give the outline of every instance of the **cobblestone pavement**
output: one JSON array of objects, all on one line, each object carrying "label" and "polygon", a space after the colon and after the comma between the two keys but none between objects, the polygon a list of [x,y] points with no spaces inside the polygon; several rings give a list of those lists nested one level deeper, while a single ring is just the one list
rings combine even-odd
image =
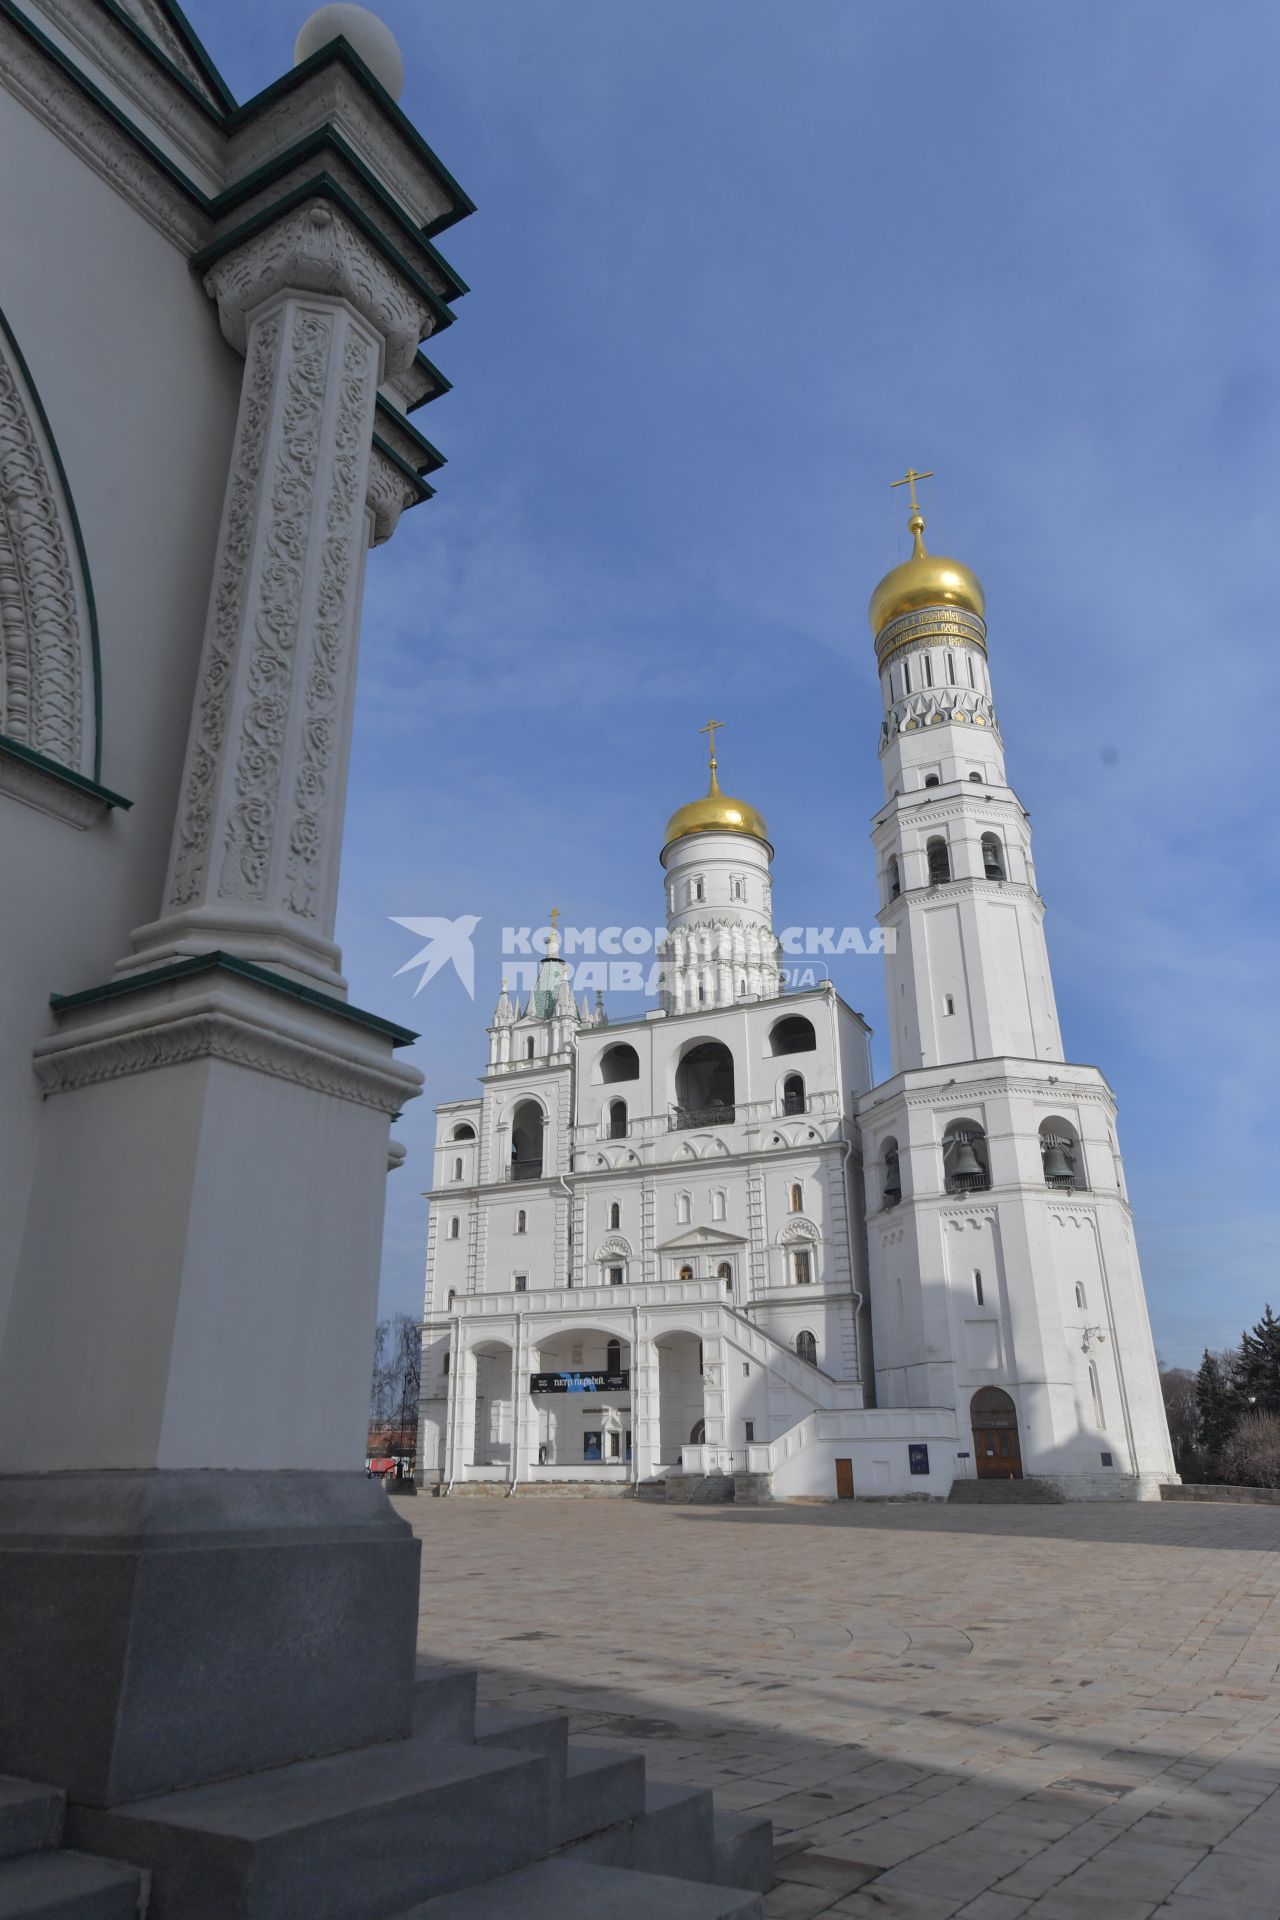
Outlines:
[{"label": "cobblestone pavement", "polygon": [[766,1812],[775,1824],[778,1882],[765,1907],[772,1920],[830,1915],[897,1920],[1075,1920],[1084,1914],[1114,1920],[1278,1920],[1280,1910],[1280,1510],[1153,1505],[980,1509],[886,1504],[758,1509],[663,1507],[602,1498],[423,1499],[401,1505],[424,1540],[423,1652],[480,1667],[484,1701],[571,1714],[574,1731],[602,1744],[642,1748],[654,1776],[712,1786],[721,1805]]}]

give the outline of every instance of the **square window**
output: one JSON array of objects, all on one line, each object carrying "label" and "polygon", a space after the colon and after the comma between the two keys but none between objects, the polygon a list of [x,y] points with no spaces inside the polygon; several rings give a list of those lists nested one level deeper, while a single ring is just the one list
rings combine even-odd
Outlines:
[{"label": "square window", "polygon": [[609,1285],[620,1286],[624,1283],[625,1272],[622,1267],[614,1266],[607,1269]]},{"label": "square window", "polygon": [[523,1274],[516,1274],[514,1277],[514,1290],[517,1292],[523,1292],[527,1290],[527,1275]]},{"label": "square window", "polygon": [[1105,1451],[1101,1453],[1101,1462],[1104,1467],[1112,1467],[1114,1464],[1114,1458],[1111,1452]]},{"label": "square window", "polygon": [[745,1439],[747,1443],[754,1443],[755,1437],[755,1428],[753,1419],[744,1420]]}]

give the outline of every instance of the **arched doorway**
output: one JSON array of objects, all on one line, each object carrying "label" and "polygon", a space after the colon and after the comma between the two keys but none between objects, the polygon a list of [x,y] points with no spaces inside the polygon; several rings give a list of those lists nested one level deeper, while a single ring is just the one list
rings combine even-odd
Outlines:
[{"label": "arched doorway", "polygon": [[705,1420],[701,1341],[695,1335],[677,1331],[660,1336],[655,1343],[658,1362],[659,1414],[658,1463],[672,1465],[678,1463],[682,1446],[696,1425]]},{"label": "arched doorway", "polygon": [[977,1478],[1019,1479],[1023,1478],[1016,1408],[1010,1396],[1001,1389],[986,1386],[974,1394],[971,1403],[971,1419]]}]

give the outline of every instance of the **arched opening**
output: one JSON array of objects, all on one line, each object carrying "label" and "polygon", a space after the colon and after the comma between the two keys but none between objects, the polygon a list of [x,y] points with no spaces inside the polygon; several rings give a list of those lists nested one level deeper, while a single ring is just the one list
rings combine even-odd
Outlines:
[{"label": "arched opening", "polygon": [[937,788],[940,784],[940,776],[936,774],[929,774],[925,776],[923,784],[925,788]]},{"label": "arched opening", "polygon": [[957,1119],[947,1126],[943,1139],[943,1157],[946,1192],[955,1192],[986,1190],[991,1184],[988,1146],[984,1130],[975,1122]]},{"label": "arched opening", "polygon": [[475,1411],[471,1464],[480,1467],[507,1466],[511,1463],[514,1428],[513,1381],[514,1354],[510,1346],[496,1342],[487,1342],[472,1349],[475,1377]]},{"label": "arched opening", "polygon": [[805,1085],[803,1076],[798,1073],[791,1073],[786,1076],[783,1082],[783,1115],[794,1115],[803,1114],[806,1110]]},{"label": "arched opening", "polygon": [[789,1211],[795,1214],[803,1213],[803,1188],[800,1182],[791,1183],[789,1191]]},{"label": "arched opening", "polygon": [[692,1281],[694,1278],[694,1271],[692,1265],[685,1263],[680,1266],[678,1278],[682,1281]]},{"label": "arched opening", "polygon": [[458,1216],[454,1216],[450,1218],[448,1238],[452,1240],[457,1240],[460,1236],[460,1220]]},{"label": "arched opening", "polygon": [[711,1194],[711,1212],[712,1220],[716,1222],[722,1222],[726,1219],[727,1197],[724,1189],[714,1189]]},{"label": "arched opening", "polygon": [[600,1080],[607,1084],[639,1080],[639,1060],[636,1048],[628,1043],[615,1043],[604,1050],[600,1058]]},{"label": "arched opening", "polygon": [[882,1167],[881,1194],[883,1207],[890,1208],[898,1205],[902,1196],[899,1150],[896,1138],[891,1136],[885,1141],[882,1153]]},{"label": "arched opening", "polygon": [[461,1157],[455,1157],[453,1164],[453,1181],[460,1181],[463,1177],[463,1161]]},{"label": "arched opening", "polygon": [[799,1358],[811,1365],[817,1367],[817,1348],[816,1337],[812,1331],[804,1330],[795,1335],[795,1350]]},{"label": "arched opening", "polygon": [[456,1290],[450,1288],[447,1294],[447,1310],[452,1310],[456,1297]]},{"label": "arched opening", "polygon": [[705,1444],[705,1420],[699,1419],[694,1424],[690,1431],[690,1438],[689,1442],[692,1446]]},{"label": "arched opening", "polygon": [[982,772],[975,770],[971,770],[968,775],[969,781],[975,783],[982,783],[983,779]]},{"label": "arched opening", "polygon": [[622,1363],[621,1355],[622,1351],[620,1341],[615,1338],[607,1341],[606,1352],[606,1372],[613,1374],[620,1372]]},{"label": "arched opening", "polygon": [[608,1138],[613,1139],[621,1139],[626,1137],[628,1132],[628,1110],[626,1101],[622,1099],[615,1099],[609,1103],[608,1114]]},{"label": "arched opening", "polygon": [[528,1036],[525,1041],[525,1059],[530,1060],[535,1059],[535,1040],[533,1036]]},{"label": "arched opening", "polygon": [[676,1108],[671,1122],[676,1128],[731,1123],[735,1117],[735,1082],[733,1056],[723,1042],[709,1041],[696,1044],[681,1058],[676,1074]]},{"label": "arched opening", "polygon": [[890,856],[886,865],[887,897],[891,901],[899,897],[901,890],[901,884],[899,863],[896,856]]},{"label": "arched opening", "polygon": [[988,880],[1003,881],[1007,878],[1003,848],[998,835],[993,832],[987,832],[982,835],[981,843],[984,875]]},{"label": "arched opening", "polygon": [[1008,1394],[997,1387],[984,1387],[974,1394],[971,1403],[971,1421],[973,1436],[973,1450],[978,1478],[1022,1479],[1022,1469],[1016,1407]]},{"label": "arched opening", "polygon": [[1072,1124],[1057,1115],[1042,1120],[1039,1127],[1040,1146],[1045,1183],[1049,1187],[1062,1190],[1083,1189],[1087,1185],[1078,1135]]},{"label": "arched opening", "polygon": [[526,1210],[522,1209],[517,1211],[516,1222],[516,1232],[519,1236],[525,1234],[527,1230],[527,1215]]},{"label": "arched opening", "polygon": [[615,1470],[618,1478],[631,1454],[631,1351],[628,1341],[605,1330],[575,1327],[541,1341],[532,1358],[530,1396],[531,1458],[541,1468],[593,1466]]},{"label": "arched opening", "polygon": [[928,840],[926,848],[929,885],[935,885],[945,883],[951,879],[951,866],[947,841],[941,836],[933,836]]},{"label": "arched opening", "polygon": [[691,1223],[691,1196],[686,1192],[681,1192],[676,1195],[676,1212],[677,1224],[683,1225]]},{"label": "arched opening", "polygon": [[1087,1309],[1087,1295],[1083,1282],[1076,1282],[1074,1289],[1076,1307],[1082,1311]]},{"label": "arched opening", "polygon": [[727,1261],[721,1261],[717,1268],[717,1276],[721,1283],[726,1294],[732,1294],[733,1288],[733,1271],[731,1263]]},{"label": "arched opening", "polygon": [[778,1056],[813,1051],[816,1046],[815,1030],[811,1021],[803,1016],[791,1015],[776,1022],[770,1032],[769,1039],[771,1055]]},{"label": "arched opening", "polygon": [[660,1464],[675,1464],[679,1459],[681,1445],[700,1442],[686,1442],[685,1435],[692,1435],[705,1421],[704,1392],[701,1342],[693,1334],[674,1332],[657,1338],[659,1419],[658,1458]]},{"label": "arched opening", "polygon": [[621,1214],[620,1203],[616,1200],[609,1204],[609,1230],[619,1230],[621,1223]]},{"label": "arched opening", "polygon": [[450,1136],[451,1141],[456,1142],[474,1141],[476,1137],[475,1129],[470,1123],[462,1122],[455,1126]]},{"label": "arched opening", "polygon": [[541,1107],[536,1101],[526,1100],[518,1103],[513,1116],[511,1140],[511,1177],[515,1180],[529,1180],[542,1178],[543,1165],[544,1115]]}]

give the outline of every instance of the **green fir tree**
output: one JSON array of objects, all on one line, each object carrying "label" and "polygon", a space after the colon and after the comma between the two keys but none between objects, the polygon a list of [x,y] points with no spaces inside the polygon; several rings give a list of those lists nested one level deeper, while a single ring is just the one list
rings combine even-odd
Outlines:
[{"label": "green fir tree", "polygon": [[1230,1380],[1217,1357],[1206,1351],[1196,1377],[1195,1391],[1200,1449],[1212,1468],[1235,1428],[1242,1410],[1241,1403]]},{"label": "green fir tree", "polygon": [[1280,1324],[1268,1303],[1262,1317],[1251,1331],[1242,1335],[1235,1383],[1241,1400],[1252,1411],[1280,1414]]}]

